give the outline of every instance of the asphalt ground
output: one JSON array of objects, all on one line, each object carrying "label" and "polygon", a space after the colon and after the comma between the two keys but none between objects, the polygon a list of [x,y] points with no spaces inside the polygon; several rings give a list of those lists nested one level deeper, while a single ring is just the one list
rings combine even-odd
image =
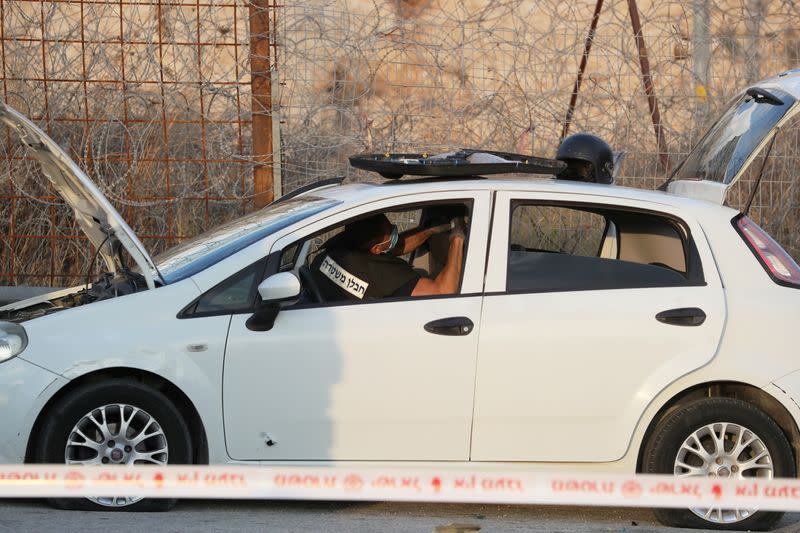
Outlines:
[{"label": "asphalt ground", "polygon": [[[92,513],[54,510],[39,500],[0,500],[0,532],[58,532],[109,533],[138,532],[144,533],[197,531],[220,532],[289,532],[294,533],[317,532],[323,533],[346,532],[397,532],[430,533],[436,531],[450,533],[473,532],[477,526],[480,532],[521,532],[574,533],[597,532],[640,533],[695,531],[664,527],[657,523],[651,511],[639,508],[627,508],[453,504],[304,502],[204,500],[182,501],[171,511],[164,513]],[[786,515],[775,531],[786,533],[800,533],[800,512]],[[450,525],[472,526],[472,529],[443,528]]]}]

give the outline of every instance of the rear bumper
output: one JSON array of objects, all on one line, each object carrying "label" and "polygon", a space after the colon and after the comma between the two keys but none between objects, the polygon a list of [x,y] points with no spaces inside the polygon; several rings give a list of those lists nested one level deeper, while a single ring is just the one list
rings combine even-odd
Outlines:
[{"label": "rear bumper", "polygon": [[32,427],[37,415],[56,389],[68,381],[60,376],[17,357],[0,364],[0,464],[20,464],[24,462],[26,450]]}]

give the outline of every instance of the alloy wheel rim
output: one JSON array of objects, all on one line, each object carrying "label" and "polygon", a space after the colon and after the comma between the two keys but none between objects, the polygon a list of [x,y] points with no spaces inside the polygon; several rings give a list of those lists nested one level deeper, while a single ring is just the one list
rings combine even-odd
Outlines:
[{"label": "alloy wheel rim", "polygon": [[[679,447],[674,464],[674,474],[679,477],[702,477],[744,479],[756,478],[771,479],[774,473],[772,458],[764,442],[756,433],[742,425],[725,422],[717,422],[700,427],[689,435]],[[714,507],[710,508],[690,508],[693,513],[704,520],[714,523],[727,524],[739,522],[753,515],[758,509],[725,509]]]},{"label": "alloy wheel rim", "polygon": [[[147,464],[164,465],[168,463],[169,452],[167,439],[162,427],[152,415],[140,408],[126,404],[115,403],[103,405],[85,414],[70,431],[65,449],[65,463],[73,465],[128,465]],[[143,497],[107,496],[87,497],[90,501],[108,507],[124,507],[140,501]]]}]

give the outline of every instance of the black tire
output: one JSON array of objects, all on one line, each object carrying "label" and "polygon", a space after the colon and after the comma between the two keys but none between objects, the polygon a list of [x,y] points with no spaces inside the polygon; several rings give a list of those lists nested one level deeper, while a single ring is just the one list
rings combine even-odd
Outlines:
[{"label": "black tire", "polygon": [[[119,379],[111,379],[107,381],[90,384],[73,391],[46,413],[38,432],[32,460],[37,463],[60,464],[66,463],[65,452],[69,435],[77,423],[88,413],[105,405],[122,404],[139,408],[153,417],[161,427],[168,444],[168,464],[191,464],[193,459],[191,437],[187,424],[173,403],[162,393],[141,383]],[[52,506],[62,509],[100,511],[166,511],[175,506],[176,499],[143,499],[125,506],[108,506],[83,498],[55,498],[47,500]]]},{"label": "black tire", "polygon": [[[669,414],[659,422],[646,444],[643,459],[643,473],[674,474],[676,459],[681,446],[691,434],[709,424],[722,423],[736,424],[749,430],[760,438],[772,460],[773,477],[794,478],[796,474],[794,455],[787,438],[772,418],[753,405],[740,400],[728,398],[707,398],[694,401]],[[653,509],[658,521],[668,526],[725,530],[769,530],[775,526],[784,513],[778,512],[757,511],[738,522],[724,523],[706,520],[688,509]]]}]

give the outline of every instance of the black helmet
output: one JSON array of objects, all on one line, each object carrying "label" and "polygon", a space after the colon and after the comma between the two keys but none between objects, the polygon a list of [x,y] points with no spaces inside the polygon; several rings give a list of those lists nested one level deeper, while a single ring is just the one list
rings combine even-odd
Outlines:
[{"label": "black helmet", "polygon": [[[556,159],[567,162],[568,166],[558,177],[562,179],[570,179],[584,181],[593,181],[598,183],[609,184],[613,183],[613,154],[609,145],[600,137],[587,133],[576,133],[564,139],[558,147]],[[591,169],[587,169],[585,164],[579,162],[591,163]]]}]

